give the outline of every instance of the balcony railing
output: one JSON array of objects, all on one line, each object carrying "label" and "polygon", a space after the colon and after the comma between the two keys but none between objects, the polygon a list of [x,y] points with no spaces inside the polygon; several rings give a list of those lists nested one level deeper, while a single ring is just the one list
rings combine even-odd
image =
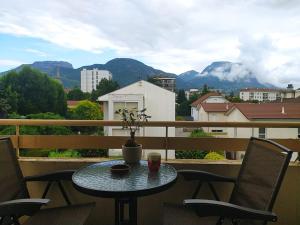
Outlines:
[{"label": "balcony railing", "polygon": [[[290,123],[256,122],[243,123],[233,122],[181,122],[151,121],[144,124],[147,127],[159,127],[165,129],[164,137],[137,137],[138,142],[142,143],[145,149],[164,149],[187,150],[187,151],[196,149],[207,150],[244,151],[248,142],[248,138],[217,138],[209,137],[201,138],[179,137],[169,137],[171,127],[195,128],[208,127],[233,127],[234,129],[245,128],[296,128],[300,127],[300,123],[288,122]],[[122,125],[122,121],[46,120],[25,120],[0,120],[0,126],[9,125],[16,127],[16,134],[12,135],[14,144],[17,149],[39,149],[43,148],[76,149],[120,148],[127,138],[123,136],[101,136],[79,135],[26,135],[20,134],[20,126],[113,126],[118,127]],[[161,224],[162,218],[162,208],[163,202],[167,202],[180,203],[185,198],[191,195],[197,186],[198,182],[190,182],[188,183],[179,177],[176,185],[167,191],[158,194],[156,197],[152,196],[140,198],[138,203],[139,207],[139,223],[144,225],[157,224]],[[300,217],[296,210],[300,208],[299,201],[298,188],[300,184],[298,163],[292,163],[288,170],[273,211],[279,216],[279,222],[273,223],[278,225],[295,224],[299,224]],[[101,224],[113,224],[114,216],[114,203],[112,199],[95,198],[90,196],[84,195],[74,190],[71,183],[64,183],[68,194],[71,198],[72,203],[93,202],[97,202],[96,208],[91,215],[87,224],[99,224],[99,219]],[[75,169],[87,165],[92,162],[85,159],[71,160],[64,160],[50,159],[52,160],[26,159],[20,157],[20,163],[24,176],[39,174],[64,169]],[[172,161],[168,161],[178,169],[197,169],[217,173],[222,175],[235,177],[239,171],[240,163],[225,162],[221,163],[210,162],[198,163],[200,161],[188,160],[180,160]],[[47,197],[51,199],[51,206],[59,206],[65,204],[60,194],[58,187],[54,186]],[[40,198],[47,184],[42,183],[29,184],[29,190],[32,198]],[[300,152],[300,140],[290,138],[286,139],[276,139],[276,141],[290,148],[294,151]],[[231,184],[217,184],[216,189],[222,199],[228,199],[230,195],[232,188]],[[199,196],[199,197],[208,199],[212,197],[205,184]]]},{"label": "balcony railing", "polygon": [[[137,141],[142,144],[144,149],[165,149],[167,158],[167,152],[169,149],[176,150],[197,150],[200,146],[203,151],[217,150],[234,152],[239,151],[245,151],[249,138],[223,138],[205,137],[201,138],[181,137],[169,137],[169,128],[174,127],[187,127],[191,128],[212,127],[231,127],[235,129],[235,134],[237,128],[300,128],[300,123],[298,122],[216,122],[201,122],[179,121],[150,121],[143,123],[144,127],[161,127],[165,129],[165,133],[164,137],[154,137],[144,136],[136,137]],[[20,126],[75,126],[84,127],[88,126],[92,127],[97,126],[122,126],[122,121],[87,120],[43,120],[17,119],[1,119],[0,126],[5,125],[11,125],[16,127],[16,133],[12,137],[14,145],[17,150],[22,149],[37,149],[48,148],[71,149],[95,149],[104,148],[119,149],[129,137],[123,136],[103,136],[81,135],[26,135],[20,134]],[[288,139],[272,139],[296,152],[300,152],[300,141],[297,139]]]}]

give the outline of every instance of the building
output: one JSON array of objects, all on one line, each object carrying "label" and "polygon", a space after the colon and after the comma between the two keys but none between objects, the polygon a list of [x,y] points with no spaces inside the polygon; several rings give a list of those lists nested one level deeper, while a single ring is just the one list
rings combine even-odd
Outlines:
[{"label": "building", "polygon": [[281,91],[280,89],[262,88],[245,88],[240,90],[240,99],[242,99],[244,101],[274,101],[281,98]]},{"label": "building", "polygon": [[288,84],[287,88],[283,89],[262,88],[245,88],[240,90],[240,98],[244,101],[257,101],[264,102],[277,101],[281,99],[283,99],[296,98],[300,96],[300,89],[294,90],[294,88],[292,84]]},{"label": "building", "polygon": [[176,86],[176,78],[166,77],[154,77],[155,80],[157,80],[159,85],[165,89],[170,91],[175,92]]},{"label": "building", "polygon": [[109,71],[105,70],[92,69],[92,70],[83,69],[81,72],[81,89],[83,92],[87,92],[91,93],[93,89],[94,90],[95,90],[98,83],[100,83],[101,80],[105,78],[106,79],[112,79],[112,75]]},{"label": "building", "polygon": [[201,107],[203,103],[229,103],[229,101],[221,94],[217,92],[210,92],[202,96],[195,101],[191,104],[191,116],[193,117],[194,121],[198,121],[199,120],[201,115],[200,114]]},{"label": "building", "polygon": [[189,97],[195,94],[200,94],[201,93],[199,89],[193,88],[194,89],[190,89],[186,91],[185,90],[185,94],[188,101],[189,99],[191,98]]},{"label": "building", "polygon": [[[115,91],[99,97],[98,101],[103,103],[104,120],[120,120],[120,116],[114,112],[121,108],[134,109],[140,110],[146,107],[147,109],[146,113],[151,116],[151,121],[175,121],[175,93],[162,88],[146,81],[141,80],[132,84]],[[142,128],[135,134],[138,136],[150,136],[165,137],[166,132],[165,128],[153,127],[148,127],[146,128]],[[110,136],[129,136],[129,132],[121,127],[104,127],[104,134]],[[168,128],[168,137],[175,137],[175,128]],[[122,151],[114,149],[110,149],[109,154],[112,155],[120,155]],[[175,151],[168,151],[168,158],[175,158]],[[148,151],[144,151],[143,156],[145,157]],[[164,151],[161,151],[162,157],[164,157]]]},{"label": "building", "polygon": [[[281,102],[277,103],[202,103],[198,106],[199,112],[198,121],[205,122],[281,122],[300,122],[300,102],[285,103]],[[218,128],[210,127],[212,128],[203,127],[203,131],[217,134],[221,132],[223,137],[234,138],[250,138],[251,136],[271,139],[275,138],[282,139],[288,138],[295,139],[300,139],[300,128],[234,128],[230,127],[226,128]],[[240,157],[243,153],[239,153]]]}]

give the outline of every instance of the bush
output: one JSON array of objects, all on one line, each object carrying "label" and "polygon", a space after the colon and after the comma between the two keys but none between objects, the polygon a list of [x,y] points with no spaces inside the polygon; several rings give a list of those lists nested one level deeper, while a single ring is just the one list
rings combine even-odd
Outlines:
[{"label": "bush", "polygon": [[206,156],[207,152],[205,151],[200,151],[196,150],[194,151],[175,151],[175,155],[176,159],[202,159]]},{"label": "bush", "polygon": [[226,158],[222,155],[218,153],[213,151],[214,152],[211,152],[207,153],[205,157],[204,158],[204,159],[211,160],[222,160]]},{"label": "bush", "polygon": [[213,137],[212,135],[203,131],[203,129],[196,129],[195,131],[194,129],[190,135],[190,137]]},{"label": "bush", "polygon": [[[175,151],[175,155],[176,159],[204,159],[204,158],[208,152],[206,151],[196,150],[192,150],[194,151]],[[191,132],[190,137],[196,138],[207,137],[212,137],[211,135],[205,132],[201,129],[197,129]]]},{"label": "bush", "polygon": [[53,158],[62,158],[66,157],[71,158],[77,158],[81,157],[80,153],[78,151],[72,150],[53,150],[55,151],[50,151],[48,157]]},{"label": "bush", "polygon": [[78,150],[78,151],[82,157],[108,157],[108,150],[106,149],[82,149]]}]

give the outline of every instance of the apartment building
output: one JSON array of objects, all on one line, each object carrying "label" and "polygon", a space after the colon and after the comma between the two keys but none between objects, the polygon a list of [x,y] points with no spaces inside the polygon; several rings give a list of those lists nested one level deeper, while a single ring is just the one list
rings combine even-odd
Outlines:
[{"label": "apartment building", "polygon": [[300,96],[300,89],[295,90],[292,84],[289,84],[286,89],[264,88],[245,88],[240,90],[240,92],[239,97],[244,101],[252,101],[267,102],[290,98],[296,98]]},{"label": "apartment building", "polygon": [[157,80],[161,87],[162,87],[167,90],[174,92],[175,92],[176,86],[176,78],[166,77],[156,77],[153,79]]},{"label": "apartment building", "polygon": [[240,94],[239,97],[244,101],[255,101],[253,100],[260,101],[274,101],[281,98],[281,90],[279,89],[261,88],[245,88],[240,90]]},{"label": "apartment building", "polygon": [[91,91],[96,89],[96,87],[101,80],[105,78],[106,79],[112,79],[112,74],[107,70],[92,69],[92,70],[83,69],[81,72],[81,90],[84,92],[89,92],[89,93],[93,92]]}]

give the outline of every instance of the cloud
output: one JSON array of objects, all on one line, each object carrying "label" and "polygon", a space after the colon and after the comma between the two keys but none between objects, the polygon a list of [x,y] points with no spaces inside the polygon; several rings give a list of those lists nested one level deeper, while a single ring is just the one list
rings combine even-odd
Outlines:
[{"label": "cloud", "polygon": [[16,60],[4,59],[0,59],[0,66],[3,67],[13,67],[18,66],[22,64],[26,64],[24,62]]},{"label": "cloud", "polygon": [[48,55],[48,54],[42,51],[35,49],[27,48],[23,50],[26,51],[26,52],[35,54],[41,57],[47,57]]},{"label": "cloud", "polygon": [[[275,84],[285,85],[280,82],[287,79],[281,79],[280,72],[289,73],[286,77],[294,78],[294,71],[298,68],[296,63],[299,58],[300,46],[300,0],[250,0],[246,1],[234,0],[151,0],[147,1],[135,0],[76,0],[76,2],[69,0],[62,1],[58,0],[39,1],[29,0],[11,0],[1,2],[0,15],[0,33],[7,33],[22,36],[39,38],[55,44],[63,48],[78,49],[95,53],[102,53],[108,50],[112,50],[120,57],[134,57],[152,66],[178,74],[194,68],[199,71],[214,61],[230,61],[237,62],[241,61],[256,72],[262,81],[270,80]],[[243,75],[243,68],[237,66],[230,75],[230,79]],[[290,70],[282,69],[290,66],[294,68]]]}]

